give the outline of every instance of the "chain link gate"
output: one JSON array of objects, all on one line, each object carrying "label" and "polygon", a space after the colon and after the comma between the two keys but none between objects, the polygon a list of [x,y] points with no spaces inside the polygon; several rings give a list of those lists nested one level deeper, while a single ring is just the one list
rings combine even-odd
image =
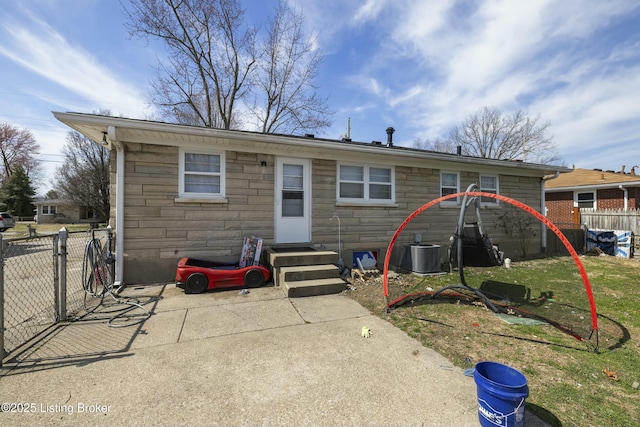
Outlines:
[{"label": "chain link gate", "polygon": [[111,242],[113,234],[111,227],[89,231],[69,232],[63,228],[58,234],[5,240],[0,234],[0,367],[5,357],[58,322],[80,314],[84,311],[86,294],[83,282],[83,265],[87,242],[99,242],[100,247],[106,249]]}]

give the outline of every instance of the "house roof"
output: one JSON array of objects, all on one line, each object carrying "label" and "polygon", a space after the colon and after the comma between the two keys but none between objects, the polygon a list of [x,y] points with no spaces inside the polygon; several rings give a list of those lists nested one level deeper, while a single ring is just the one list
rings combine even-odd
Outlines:
[{"label": "house roof", "polygon": [[596,169],[583,169],[577,168],[570,172],[560,174],[557,178],[545,181],[545,191],[565,191],[580,188],[599,188],[618,187],[619,185],[640,186],[640,175],[635,175],[635,168],[630,173],[607,171]]},{"label": "house roof", "polygon": [[506,169],[502,172],[516,175],[543,176],[560,172],[567,172],[571,169],[561,166],[545,165],[509,160],[489,159],[431,151],[394,145],[390,147],[385,143],[362,142],[316,138],[311,135],[297,136],[273,134],[236,130],[226,130],[135,119],[97,115],[93,114],[53,112],[54,116],[60,121],[98,143],[102,143],[110,149],[117,147],[120,141],[146,144],[189,146],[204,146],[214,144],[219,147],[228,147],[229,150],[291,156],[306,154],[310,157],[340,160],[357,158],[362,161],[381,160],[398,164],[421,167],[426,160],[442,169],[451,168],[462,168],[466,170],[477,169]]},{"label": "house roof", "polygon": [[40,199],[34,201],[34,204],[38,206],[43,205],[76,205],[77,203],[67,199]]}]

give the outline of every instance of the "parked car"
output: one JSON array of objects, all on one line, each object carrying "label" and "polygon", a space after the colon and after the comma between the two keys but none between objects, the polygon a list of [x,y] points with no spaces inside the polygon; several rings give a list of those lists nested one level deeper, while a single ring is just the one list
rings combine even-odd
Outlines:
[{"label": "parked car", "polygon": [[9,213],[5,212],[0,212],[0,232],[5,232],[7,229],[15,227],[15,223],[14,219]]}]

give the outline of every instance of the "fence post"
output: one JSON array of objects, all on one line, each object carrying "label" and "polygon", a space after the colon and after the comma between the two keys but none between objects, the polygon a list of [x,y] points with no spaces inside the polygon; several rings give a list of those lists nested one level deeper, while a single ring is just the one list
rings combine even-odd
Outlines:
[{"label": "fence post", "polygon": [[3,364],[3,360],[5,356],[5,336],[4,313],[4,244],[3,237],[0,233],[0,368]]},{"label": "fence post", "polygon": [[59,322],[61,318],[59,291],[59,264],[58,235],[53,235],[52,244],[52,264],[54,292],[55,321]]},{"label": "fence post", "polygon": [[59,309],[60,321],[63,321],[67,319],[67,307],[66,309],[67,295],[67,246],[68,230],[64,227],[58,232],[60,249],[59,284]]}]

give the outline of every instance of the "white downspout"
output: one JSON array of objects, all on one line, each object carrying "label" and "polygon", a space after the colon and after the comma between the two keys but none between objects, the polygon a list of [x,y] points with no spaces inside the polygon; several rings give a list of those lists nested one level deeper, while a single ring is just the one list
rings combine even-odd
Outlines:
[{"label": "white downspout", "polygon": [[115,126],[110,125],[107,129],[107,133],[110,141],[116,149],[116,208],[116,225],[115,229],[116,237],[116,247],[115,251],[116,259],[114,287],[119,293],[124,287],[123,275],[124,269],[123,263],[124,243],[124,186],[125,164],[125,156],[124,147],[118,139]]},{"label": "white downspout", "polygon": [[623,197],[624,203],[624,210],[625,212],[628,211],[628,190],[624,187],[621,185],[620,184],[618,188],[623,191],[624,195]]},{"label": "white downspout", "polygon": [[[546,198],[545,191],[545,182],[552,179],[556,179],[559,176],[560,172],[556,171],[554,175],[545,177],[542,178],[541,183],[541,213],[546,217],[547,213],[545,203]],[[547,249],[547,229],[545,225],[541,223],[541,248],[545,253]]]}]

